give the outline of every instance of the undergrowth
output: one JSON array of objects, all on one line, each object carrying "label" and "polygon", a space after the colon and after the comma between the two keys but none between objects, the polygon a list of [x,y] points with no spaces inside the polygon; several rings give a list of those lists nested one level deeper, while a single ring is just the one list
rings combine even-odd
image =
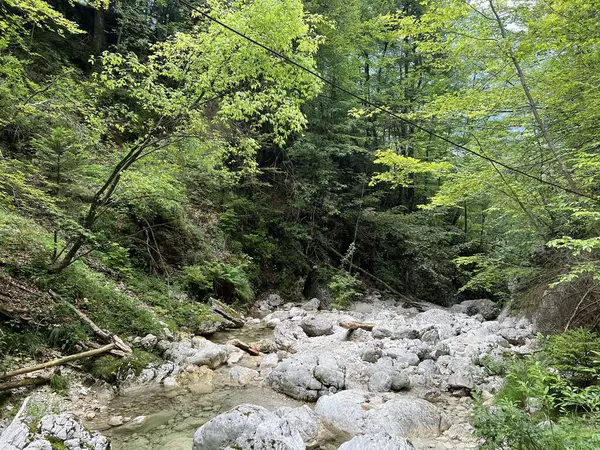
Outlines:
[{"label": "undergrowth", "polygon": [[535,354],[508,362],[505,384],[496,396],[492,407],[486,407],[480,401],[477,405],[474,418],[475,433],[484,440],[481,448],[487,450],[594,450],[600,448],[600,435],[597,431],[600,421],[600,336],[590,331],[577,329],[542,340],[542,349]]},{"label": "undergrowth", "polygon": [[124,358],[119,358],[107,355],[92,359],[86,361],[85,366],[88,371],[95,377],[111,383],[124,379],[130,372],[134,373],[137,377],[143,369],[154,362],[158,361],[158,357],[152,353],[137,349],[134,349],[132,355]]}]

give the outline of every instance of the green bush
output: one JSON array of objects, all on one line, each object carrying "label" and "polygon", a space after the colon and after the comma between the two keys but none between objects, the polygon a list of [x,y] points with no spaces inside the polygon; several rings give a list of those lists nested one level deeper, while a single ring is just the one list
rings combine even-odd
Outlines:
[{"label": "green bush", "polygon": [[360,297],[362,292],[362,283],[358,277],[354,276],[343,270],[337,270],[331,277],[328,286],[332,293],[333,299],[333,306],[339,309],[343,309],[349,307],[352,302]]},{"label": "green bush", "polygon": [[521,450],[538,449],[575,450],[600,448],[600,434],[596,431],[600,421],[600,391],[598,355],[600,351],[600,338],[594,333],[584,330],[573,330],[549,338],[542,342],[542,348],[538,353],[522,358],[517,358],[509,362],[504,385],[494,400],[494,406],[489,409],[479,402],[474,415],[476,434],[483,439],[482,449],[490,450],[511,449]]},{"label": "green bush", "polygon": [[191,297],[202,301],[211,295],[219,295],[218,288],[225,288],[230,287],[233,291],[233,298],[228,300],[237,300],[245,304],[249,303],[254,297],[254,293],[253,288],[246,271],[249,265],[249,261],[243,260],[241,262],[229,263],[217,261],[203,265],[189,266],[184,268],[185,275],[184,280],[184,284],[188,293]]},{"label": "green bush", "polygon": [[559,371],[562,376],[577,386],[585,387],[600,383],[600,336],[596,333],[583,329],[576,329],[560,334],[549,337],[545,345],[544,357],[547,365]]}]

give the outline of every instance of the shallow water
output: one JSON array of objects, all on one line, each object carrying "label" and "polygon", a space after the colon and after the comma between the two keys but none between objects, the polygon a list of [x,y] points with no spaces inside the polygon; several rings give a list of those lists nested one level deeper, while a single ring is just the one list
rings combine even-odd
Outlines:
[{"label": "shallow water", "polygon": [[[214,391],[206,393],[193,393],[188,386],[168,389],[161,386],[141,387],[116,397],[109,402],[107,410],[98,415],[94,420],[86,424],[89,428],[99,430],[111,438],[113,450],[191,450],[194,431],[208,420],[240,404],[249,403],[263,406],[269,409],[275,409],[281,406],[301,407],[302,403],[262,386],[242,386],[231,384],[227,378],[229,368],[225,366],[217,370],[213,381]],[[272,335],[272,330],[257,326],[251,326],[215,335],[210,339],[218,344],[236,338],[250,343]],[[146,415],[145,421],[136,424],[135,420],[120,427],[110,428],[106,425],[111,416],[121,416],[133,418]]]},{"label": "shallow water", "polygon": [[132,430],[126,425],[102,432],[111,438],[114,450],[190,450],[192,446],[192,438],[196,429],[212,418],[240,404],[249,403],[260,405],[272,410],[282,406],[299,406],[301,403],[275,392],[268,388],[255,386],[247,387],[222,386],[209,394],[194,394],[185,389],[167,390],[160,388],[137,392],[133,395],[125,395],[115,398],[109,405],[105,418],[115,415],[129,416],[133,418],[141,415],[150,416],[142,427],[136,430]]}]

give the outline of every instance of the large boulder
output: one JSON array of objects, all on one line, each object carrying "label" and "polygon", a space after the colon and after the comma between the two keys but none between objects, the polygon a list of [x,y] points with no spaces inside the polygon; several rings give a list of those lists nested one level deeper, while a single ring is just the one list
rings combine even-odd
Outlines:
[{"label": "large boulder", "polygon": [[302,305],[302,309],[306,311],[316,311],[320,308],[321,302],[318,298],[312,298],[312,299]]},{"label": "large boulder", "polygon": [[414,450],[413,445],[405,438],[390,435],[386,433],[378,433],[376,434],[369,434],[356,436],[351,440],[341,445],[338,450]]},{"label": "large boulder", "polygon": [[176,366],[185,366],[192,364],[200,366],[205,365],[214,369],[226,363],[228,357],[232,350],[229,346],[216,344],[202,337],[195,337],[192,339],[183,339],[177,342],[173,342],[170,348],[165,351],[164,357],[169,360]]},{"label": "large boulder", "polygon": [[326,442],[333,437],[329,431],[320,420],[317,414],[309,406],[305,405],[297,408],[282,407],[274,412],[281,420],[281,424],[292,429],[297,430],[308,449],[319,448]]},{"label": "large boulder", "polygon": [[304,353],[294,357],[286,359],[280,363],[272,370],[267,379],[269,385],[276,391],[302,401],[315,401],[323,395],[337,392],[345,388],[345,364],[336,357],[327,353],[319,355]]},{"label": "large boulder", "polygon": [[325,442],[325,428],[316,414],[307,406],[296,408],[290,408],[284,407],[272,412],[260,406],[246,404],[238,406],[227,412],[216,417],[198,429],[194,435],[193,450],[220,450],[225,449],[248,450],[303,450],[307,448],[317,448]]},{"label": "large boulder", "polygon": [[220,450],[235,443],[237,439],[246,433],[251,434],[257,429],[259,425],[267,420],[271,415],[268,410],[260,406],[244,404],[242,404],[225,413],[218,416],[212,419],[197,430],[194,435],[193,446],[193,450]]},{"label": "large boulder", "polygon": [[500,307],[493,301],[489,299],[478,299],[474,300],[466,300],[457,305],[452,306],[451,311],[462,313],[472,316],[479,314],[481,314],[485,320],[494,320],[500,315]]},{"label": "large boulder", "polygon": [[285,321],[278,323],[275,327],[273,334],[273,338],[276,344],[279,349],[295,353],[298,348],[299,341],[307,337],[307,335],[297,322],[286,320]]},{"label": "large boulder", "polygon": [[224,346],[216,345],[212,345],[199,350],[185,360],[189,364],[193,364],[199,366],[207,366],[213,370],[226,363],[227,362],[228,354]]},{"label": "large boulder", "polygon": [[347,390],[329,396],[321,397],[315,407],[315,411],[323,420],[340,429],[354,435],[386,433],[392,436],[406,437],[415,436],[437,436],[448,428],[448,424],[441,411],[434,405],[422,399],[402,396],[381,397],[363,391]]},{"label": "large boulder", "polygon": [[308,316],[303,319],[300,326],[307,336],[314,337],[333,334],[333,325],[331,321],[322,316]]}]

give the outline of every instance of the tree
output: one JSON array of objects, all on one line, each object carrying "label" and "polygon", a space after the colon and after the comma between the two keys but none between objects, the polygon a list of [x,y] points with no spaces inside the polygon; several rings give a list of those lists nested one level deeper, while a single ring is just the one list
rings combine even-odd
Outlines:
[{"label": "tree", "polygon": [[[258,47],[248,45],[244,39],[221,28],[216,24],[203,21],[189,33],[178,33],[173,40],[155,45],[148,62],[144,64],[133,54],[104,53],[99,63],[102,68],[93,78],[90,86],[94,93],[96,104],[89,113],[89,123],[100,129],[106,146],[116,152],[116,162],[101,185],[96,189],[81,223],[80,234],[68,238],[67,245],[53,264],[52,270],[58,273],[77,259],[82,248],[90,239],[97,219],[109,207],[124,174],[140,160],[164,148],[180,145],[187,140],[210,139],[241,163],[248,161],[257,147],[256,135],[267,132],[275,143],[282,144],[291,133],[300,131],[306,123],[300,108],[303,102],[317,93],[320,85],[313,77],[295,70]],[[230,5],[213,2],[211,12],[234,28],[253,37],[269,36],[269,46],[310,67],[314,66],[313,56],[317,49],[318,41],[305,21],[301,3],[295,0],[284,2],[241,2]],[[228,141],[224,146],[220,139]]]}]

